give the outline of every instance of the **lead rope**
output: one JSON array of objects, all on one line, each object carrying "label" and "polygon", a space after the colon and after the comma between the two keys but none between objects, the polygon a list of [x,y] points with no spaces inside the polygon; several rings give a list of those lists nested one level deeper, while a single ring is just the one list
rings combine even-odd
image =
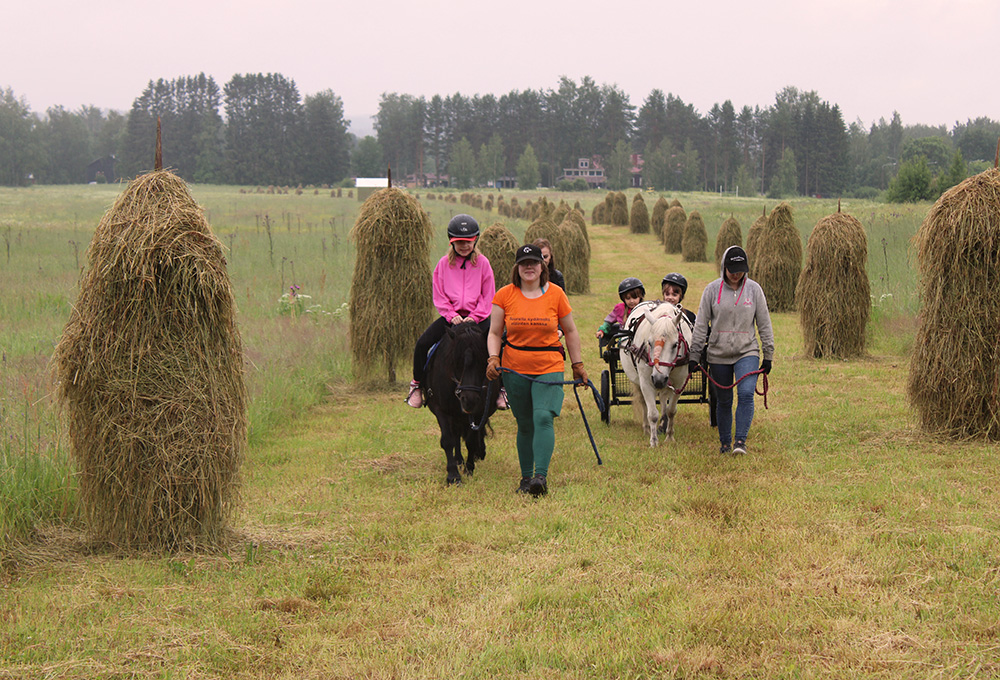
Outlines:
[{"label": "lead rope", "polygon": [[755,386],[755,394],[764,397],[764,408],[768,409],[767,400],[767,395],[769,388],[768,375],[761,369],[750,372],[742,376],[731,385],[727,386],[721,385],[711,377],[711,376],[700,364],[698,368],[717,389],[729,390],[734,388],[744,379],[752,375],[762,374],[763,376],[761,383],[762,387],[762,391],[758,391]]}]

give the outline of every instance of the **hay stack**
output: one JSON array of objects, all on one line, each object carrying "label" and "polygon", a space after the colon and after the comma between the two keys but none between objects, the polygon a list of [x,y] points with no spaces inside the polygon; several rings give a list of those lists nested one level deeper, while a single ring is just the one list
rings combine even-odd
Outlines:
[{"label": "hay stack", "polygon": [[[767,222],[766,207],[762,211],[762,215],[756,219],[749,229],[747,234],[745,250],[748,256],[750,271],[750,278],[755,279],[754,268],[761,235]],[[721,263],[721,256],[719,260]]]},{"label": "hay stack", "polygon": [[670,202],[669,207],[682,207],[682,206],[678,199],[675,198]]},{"label": "hay stack", "polygon": [[681,253],[682,247],[684,230],[687,219],[685,211],[679,205],[668,208],[664,220],[664,245],[666,253]]},{"label": "hay stack", "polygon": [[[559,251],[559,264],[563,273],[566,285],[566,292],[571,293],[585,294],[590,292],[590,281],[589,270],[590,248],[583,232],[576,221],[572,217],[568,216],[558,227],[557,232],[560,244]],[[577,213],[571,210],[571,215]]]},{"label": "hay stack", "polygon": [[557,224],[561,224],[570,210],[570,207],[566,204],[564,200],[560,200],[559,204],[552,213],[550,219]]},{"label": "hay stack", "polygon": [[605,223],[605,202],[599,202],[594,207],[592,211],[591,222],[595,225]]},{"label": "hay stack", "polygon": [[509,283],[515,256],[519,243],[514,235],[506,227],[503,223],[498,222],[483,231],[478,244],[480,250],[490,262],[494,273],[494,277],[498,288]]},{"label": "hay stack", "polygon": [[722,257],[726,249],[732,246],[742,246],[742,237],[741,228],[739,223],[732,215],[724,221],[717,236],[716,245],[714,253],[714,261],[721,263]]},{"label": "hay stack", "polygon": [[755,249],[755,260],[750,260],[753,273],[752,278],[760,284],[767,299],[769,310],[779,312],[795,310],[795,291],[802,267],[802,252],[801,237],[795,225],[790,206],[783,201],[772,211],[760,233],[760,240]]},{"label": "hay stack", "polygon": [[628,226],[629,222],[629,213],[627,199],[623,192],[616,192],[614,195],[612,211],[611,215],[612,219],[611,224],[614,226]]},{"label": "hay stack", "polygon": [[923,429],[958,438],[973,437],[1000,441],[1000,311],[995,296],[997,273],[1000,269],[1000,171],[994,168],[967,179],[941,196],[928,213],[915,238],[918,264],[921,273],[920,292],[921,306],[911,362],[908,392]]},{"label": "hay stack", "polygon": [[669,207],[665,198],[661,196],[654,205],[650,221],[651,230],[663,244],[664,235],[665,215]]},{"label": "hay stack", "polygon": [[552,222],[548,217],[540,217],[531,223],[524,232],[524,243],[529,244],[539,238],[548,240],[552,245],[553,249],[559,251],[561,260],[561,245],[560,238],[557,232],[557,225]]},{"label": "hay stack", "polygon": [[640,234],[650,233],[650,224],[649,213],[646,205],[641,193],[636,193],[633,200],[629,223],[631,233]]},{"label": "hay stack", "polygon": [[[415,341],[432,321],[432,293],[429,243],[432,233],[430,219],[414,199],[398,188],[390,187],[371,193],[362,206],[350,236],[357,246],[350,298],[350,331],[352,352],[356,366],[367,370],[379,361],[386,367],[389,381],[395,383],[395,366],[398,361],[411,358]],[[386,306],[391,300],[391,313]]]},{"label": "hay stack", "polygon": [[867,270],[867,237],[863,226],[855,217],[838,212],[818,220],[808,240],[805,266],[798,280],[796,298],[807,356],[849,358],[864,355],[866,327],[871,307],[870,288]]},{"label": "hay stack", "polygon": [[685,262],[707,262],[707,232],[703,221],[698,211],[692,211],[685,223],[682,240],[682,255]]},{"label": "hay stack", "polygon": [[612,217],[614,212],[615,192],[608,192],[605,197],[604,202],[604,208],[603,213],[604,219],[603,224],[613,224]]},{"label": "hay stack", "polygon": [[579,210],[575,209],[569,212],[566,219],[572,221],[577,227],[581,233],[586,243],[587,249],[587,258],[589,259],[591,254],[591,250],[588,231],[583,213]]},{"label": "hay stack", "polygon": [[235,317],[235,305],[222,247],[182,179],[159,170],[131,181],[98,225],[88,251],[89,268],[80,281],[80,293],[52,360],[60,399],[68,414],[71,451],[79,471],[80,498],[90,533],[97,539],[125,547],[167,549],[220,543],[225,523],[238,502],[240,470],[246,446],[248,398],[244,381],[244,352]]}]

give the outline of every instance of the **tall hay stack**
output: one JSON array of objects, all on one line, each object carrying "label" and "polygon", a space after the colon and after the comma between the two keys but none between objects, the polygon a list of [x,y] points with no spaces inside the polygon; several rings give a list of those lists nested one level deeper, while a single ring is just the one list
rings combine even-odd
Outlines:
[{"label": "tall hay stack", "polygon": [[558,225],[565,219],[571,208],[566,204],[564,200],[560,200],[559,204],[552,213],[550,217],[551,220]]},{"label": "tall hay stack", "polygon": [[633,199],[629,222],[630,226],[630,232],[636,234],[642,234],[649,233],[650,229],[650,224],[649,213],[646,205],[641,193],[636,193]]},{"label": "tall hay stack", "polygon": [[661,243],[663,243],[664,235],[665,214],[669,208],[669,206],[665,198],[661,196],[655,203],[650,220],[651,229]]},{"label": "tall hay stack", "polygon": [[243,345],[236,323],[236,309],[222,246],[182,180],[169,172],[157,171],[131,181],[99,223],[88,250],[89,268],[80,281],[80,294],[52,359],[60,401],[68,414],[71,451],[78,467],[80,499],[92,537],[123,547],[165,549],[220,544],[226,523],[239,500],[240,468],[244,458],[248,422]]},{"label": "tall hay stack", "polygon": [[350,297],[350,330],[352,354],[356,365],[366,371],[379,361],[386,367],[389,382],[395,382],[395,365],[401,360],[411,358],[414,343],[432,320],[432,289],[429,244],[432,234],[430,219],[417,202],[396,186],[375,191],[364,203],[350,235],[357,247]]},{"label": "tall hay stack", "polygon": [[[557,231],[560,244],[560,254],[557,262],[563,272],[567,293],[585,294],[590,292],[590,281],[589,268],[590,250],[588,242],[578,224],[569,214],[564,221],[558,226]],[[579,214],[572,210],[570,214]]]},{"label": "tall hay stack", "polygon": [[480,250],[490,262],[498,288],[509,283],[517,248],[519,244],[516,238],[504,224],[498,222],[483,230],[478,245]]},{"label": "tall hay stack", "polygon": [[682,247],[684,230],[687,219],[686,213],[680,205],[668,208],[664,220],[664,246],[665,252],[673,254],[682,252]]},{"label": "tall hay stack", "polygon": [[767,299],[769,310],[777,312],[791,311],[795,309],[795,291],[802,268],[802,250],[801,237],[795,225],[790,206],[783,201],[769,215],[759,237],[760,240],[755,249],[755,260],[751,260],[752,278],[760,284]]},{"label": "tall hay stack", "polygon": [[623,192],[616,192],[613,199],[612,218],[611,222],[613,226],[629,226],[629,214],[627,198]]},{"label": "tall hay stack", "polygon": [[682,256],[685,262],[707,262],[707,233],[705,225],[698,211],[692,211],[685,223],[682,241]]},{"label": "tall hay stack", "polygon": [[605,220],[604,223],[611,225],[613,224],[612,217],[614,212],[615,192],[609,191],[604,198],[604,216]]},{"label": "tall hay stack", "polygon": [[679,200],[675,198],[670,202],[669,207],[682,207],[682,205]]},{"label": "tall hay stack", "polygon": [[606,219],[605,216],[605,202],[599,202],[594,207],[592,211],[591,220],[592,224],[604,224]]},{"label": "tall hay stack", "polygon": [[742,234],[739,222],[732,215],[722,223],[716,241],[716,245],[714,253],[714,261],[721,263],[722,257],[726,249],[732,246],[738,246],[742,247]]},{"label": "tall hay stack", "polygon": [[586,242],[588,259],[590,258],[591,250],[588,231],[582,210],[573,209],[568,214],[566,218],[574,223],[582,234]]},{"label": "tall hay stack", "polygon": [[867,237],[863,225],[855,218],[840,211],[818,220],[808,240],[805,265],[798,279],[796,298],[807,356],[822,357],[854,358],[864,354],[865,348],[866,328],[871,309],[870,286],[867,271]]},{"label": "tall hay stack", "polygon": [[[755,220],[749,229],[747,235],[745,248],[744,249],[748,257],[750,270],[749,274],[751,278],[756,280],[754,273],[754,269],[757,252],[760,243],[760,239],[767,221],[766,207],[762,209],[762,215]],[[719,260],[721,264],[721,256]]]},{"label": "tall hay stack", "polygon": [[921,306],[911,362],[908,392],[923,429],[957,438],[981,438],[1000,441],[1000,311],[996,301],[997,274],[1000,269],[1000,170],[994,168],[967,179],[942,195],[930,210],[915,237],[918,265],[921,273],[920,292]]}]

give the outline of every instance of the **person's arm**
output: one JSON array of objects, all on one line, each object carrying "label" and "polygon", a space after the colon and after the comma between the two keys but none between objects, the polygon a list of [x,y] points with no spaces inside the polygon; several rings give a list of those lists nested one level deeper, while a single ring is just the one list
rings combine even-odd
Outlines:
[{"label": "person's arm", "polygon": [[488,351],[490,356],[499,356],[502,345],[503,332],[505,323],[505,314],[503,308],[493,303],[490,318],[490,329],[487,338]]},{"label": "person's arm", "polygon": [[563,330],[566,341],[566,347],[570,358],[572,371],[574,379],[581,381],[586,385],[589,380],[588,376],[583,364],[582,351],[580,336],[571,312],[560,318],[559,322]]}]

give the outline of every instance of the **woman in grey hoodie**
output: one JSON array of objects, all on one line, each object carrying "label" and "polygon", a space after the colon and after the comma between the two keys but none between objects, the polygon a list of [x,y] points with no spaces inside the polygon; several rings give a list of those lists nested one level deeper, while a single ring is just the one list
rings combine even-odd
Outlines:
[{"label": "woman in grey hoodie", "polygon": [[[774,353],[774,339],[766,300],[760,284],[748,278],[749,267],[746,253],[740,246],[732,246],[723,253],[720,278],[711,282],[703,292],[690,345],[690,371],[695,371],[707,341],[707,361],[712,379],[720,385],[731,385],[742,377],[760,369],[766,374],[770,372]],[[735,420],[735,440],[731,440],[733,424],[733,389],[716,389],[718,429],[721,453],[747,454],[746,444],[754,412],[754,395],[758,377],[756,373],[745,378],[736,387],[738,399]],[[756,340],[759,332],[760,346]]]}]

